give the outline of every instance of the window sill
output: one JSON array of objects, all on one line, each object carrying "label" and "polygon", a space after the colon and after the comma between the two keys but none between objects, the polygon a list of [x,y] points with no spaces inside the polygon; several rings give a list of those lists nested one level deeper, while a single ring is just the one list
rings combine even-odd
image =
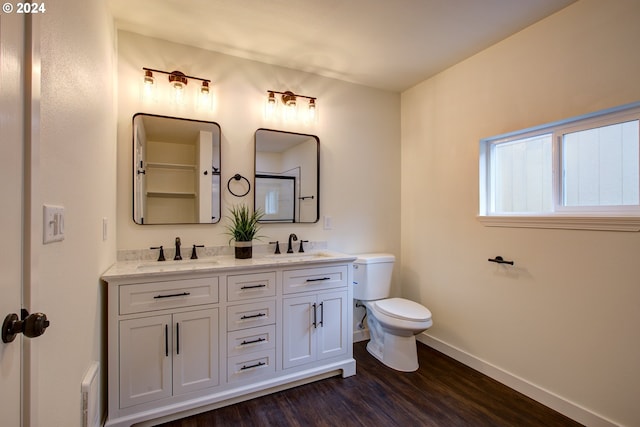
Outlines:
[{"label": "window sill", "polygon": [[476,217],[483,225],[491,227],[530,228],[555,229],[588,230],[615,231],[630,231],[635,232],[640,231],[640,217],[622,216],[567,216],[563,215],[545,216],[523,216],[519,215],[507,216],[481,216]]}]

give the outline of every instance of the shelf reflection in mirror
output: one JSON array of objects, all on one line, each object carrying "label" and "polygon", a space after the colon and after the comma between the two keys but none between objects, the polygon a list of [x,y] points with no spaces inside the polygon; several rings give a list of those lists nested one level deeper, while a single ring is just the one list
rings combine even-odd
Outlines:
[{"label": "shelf reflection in mirror", "polygon": [[319,137],[311,135],[265,129],[258,129],[255,133],[255,197],[254,204],[256,209],[260,209],[265,214],[259,222],[266,223],[282,222],[313,223],[319,220]]},{"label": "shelf reflection in mirror", "polygon": [[133,219],[138,224],[176,224],[215,223],[220,220],[220,145],[221,133],[220,126],[214,122],[202,121],[139,113],[133,116]]}]

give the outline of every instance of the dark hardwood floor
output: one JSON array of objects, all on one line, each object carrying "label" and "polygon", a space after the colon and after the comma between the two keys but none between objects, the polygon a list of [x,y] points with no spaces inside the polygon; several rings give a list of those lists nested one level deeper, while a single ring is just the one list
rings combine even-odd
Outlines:
[{"label": "dark hardwood floor", "polygon": [[445,426],[449,427],[460,426],[558,427],[582,425],[462,364],[418,342],[419,371],[411,373],[397,372],[383,365],[366,351],[364,341],[354,344],[354,356],[357,362],[357,375],[348,378],[334,377],[165,424],[161,427],[244,426],[249,427],[272,426],[365,426],[369,427],[386,426]]}]

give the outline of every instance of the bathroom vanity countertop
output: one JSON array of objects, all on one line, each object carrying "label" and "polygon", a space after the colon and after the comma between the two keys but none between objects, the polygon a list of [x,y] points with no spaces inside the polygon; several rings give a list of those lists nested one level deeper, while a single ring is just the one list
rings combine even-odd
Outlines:
[{"label": "bathroom vanity countertop", "polygon": [[120,279],[173,275],[189,273],[206,273],[240,269],[244,270],[256,268],[280,267],[291,264],[300,266],[331,262],[352,262],[356,260],[355,256],[332,251],[323,250],[311,252],[273,255],[262,255],[247,259],[237,259],[233,256],[226,255],[207,258],[201,258],[196,260],[186,259],[178,261],[169,260],[165,261],[119,261],[112,266],[102,275],[102,279],[107,282]]}]

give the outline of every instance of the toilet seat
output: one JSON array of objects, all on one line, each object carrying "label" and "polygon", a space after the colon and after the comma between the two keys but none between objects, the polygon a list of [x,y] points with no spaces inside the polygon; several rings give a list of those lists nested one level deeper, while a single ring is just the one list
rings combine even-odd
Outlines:
[{"label": "toilet seat", "polygon": [[388,298],[390,299],[379,300],[374,302],[375,308],[382,313],[393,318],[408,321],[415,321],[422,322],[431,320],[432,313],[425,307],[420,304],[413,301],[401,298]]}]

